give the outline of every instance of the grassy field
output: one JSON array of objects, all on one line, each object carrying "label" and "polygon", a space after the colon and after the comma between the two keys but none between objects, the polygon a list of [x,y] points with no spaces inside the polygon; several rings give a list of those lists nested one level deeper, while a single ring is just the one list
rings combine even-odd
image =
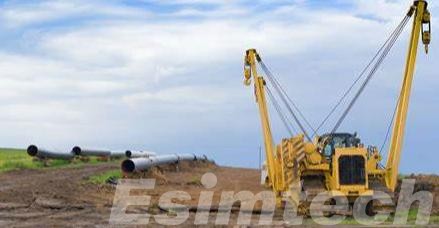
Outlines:
[{"label": "grassy field", "polygon": [[[411,225],[415,226],[418,213],[418,209],[411,209],[408,214],[407,221],[407,225]],[[341,224],[346,225],[359,225],[359,224],[354,218],[350,217],[349,217],[344,220],[343,221]],[[430,215],[429,224],[435,225],[439,224],[439,215]],[[393,224],[394,218],[393,214],[392,216],[389,216],[387,220],[383,224],[385,225],[389,225]]]},{"label": "grassy field", "polygon": [[13,170],[26,169],[52,168],[57,167],[69,167],[80,166],[84,164],[93,164],[101,162],[97,158],[91,157],[89,161],[85,162],[78,160],[70,161],[58,159],[51,159],[49,163],[44,164],[40,161],[34,160],[34,158],[28,155],[25,150],[19,149],[14,149],[0,148],[0,173]]},{"label": "grassy field", "polygon": [[[80,166],[86,164],[94,164],[102,162],[95,157],[90,157],[88,161],[84,162],[78,159],[71,161],[64,160],[60,159],[52,159],[45,164],[43,162],[36,160],[32,157],[28,155],[24,149],[20,149],[0,148],[0,173],[14,170],[27,169],[55,168],[64,167],[75,167]],[[97,184],[104,184],[109,177],[121,178],[121,173],[120,169],[115,169],[102,173],[92,176],[87,180],[91,182]],[[114,162],[118,162],[116,159]]]},{"label": "grassy field", "polygon": [[2,149],[4,148],[0,149],[0,172],[2,172],[19,169],[26,169],[39,168],[43,167],[43,164],[39,162],[34,162],[32,157],[31,157],[27,154],[25,150],[15,149]]},{"label": "grassy field", "polygon": [[89,177],[88,181],[95,184],[105,184],[107,180],[111,177],[118,179],[122,177],[122,174],[120,169],[113,169],[115,170],[110,170],[106,172]]}]

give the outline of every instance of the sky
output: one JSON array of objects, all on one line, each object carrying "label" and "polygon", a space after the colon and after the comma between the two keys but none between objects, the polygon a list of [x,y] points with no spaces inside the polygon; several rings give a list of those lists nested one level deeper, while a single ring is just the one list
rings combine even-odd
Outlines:
[{"label": "sky", "polygon": [[[75,145],[93,148],[147,150],[163,153],[187,153],[206,154],[220,164],[231,166],[259,167],[259,149],[262,144],[260,122],[252,88],[243,86],[243,58],[246,48],[256,48],[282,85],[313,126],[317,126],[371,58],[405,14],[412,1],[406,0],[349,1],[345,0],[318,1],[304,0],[152,0],[126,1],[119,0],[57,1],[0,1],[0,121],[3,129],[0,133],[0,146],[24,148],[31,144],[53,149],[68,150]],[[435,29],[439,23],[435,16],[439,14],[439,4],[433,1],[428,5],[432,15],[432,42],[428,56],[420,45],[400,170],[404,173],[439,173],[438,128],[438,95],[439,79],[436,66],[439,60],[439,49],[435,39]],[[394,108],[402,77],[409,33],[409,24],[385,61],[339,130],[358,133],[364,144],[381,146]],[[289,134],[271,109],[272,126],[276,142]],[[343,109],[339,109],[319,134],[330,130]]]}]

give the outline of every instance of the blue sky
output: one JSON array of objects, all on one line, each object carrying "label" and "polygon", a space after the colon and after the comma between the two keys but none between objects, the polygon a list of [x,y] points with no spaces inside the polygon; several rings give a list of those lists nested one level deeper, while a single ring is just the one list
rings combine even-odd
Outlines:
[{"label": "blue sky", "polygon": [[[258,149],[262,142],[259,120],[252,89],[242,85],[243,52],[248,48],[257,48],[267,63],[314,126],[318,124],[397,24],[410,5],[412,1],[391,0],[325,1],[292,0],[260,1],[202,0],[91,1],[1,1],[0,6],[0,119],[3,129],[0,133],[0,145],[7,147],[25,147],[31,143],[51,148],[68,149],[77,144],[97,148],[120,149],[145,149],[162,153],[187,152],[206,154],[225,165],[256,167],[258,163]],[[432,1],[429,6],[433,19],[433,39],[429,55],[420,52],[409,115],[401,168],[404,173],[419,172],[438,173],[436,143],[439,139],[437,117],[439,113],[437,91],[439,80],[435,65],[439,60],[434,33],[437,24],[438,4]],[[366,145],[381,145],[400,85],[408,34],[408,28],[342,126],[340,130],[358,133]],[[288,135],[273,112],[273,132],[277,141]]]}]

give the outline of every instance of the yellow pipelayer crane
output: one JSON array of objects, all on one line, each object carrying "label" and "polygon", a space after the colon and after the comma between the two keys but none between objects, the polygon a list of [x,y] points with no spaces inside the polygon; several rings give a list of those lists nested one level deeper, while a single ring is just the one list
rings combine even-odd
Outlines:
[{"label": "yellow pipelayer crane", "polygon": [[[350,203],[354,202],[358,197],[371,196],[378,190],[385,191],[391,194],[395,191],[407,116],[407,112],[414,72],[419,40],[420,36],[427,52],[430,39],[430,14],[427,8],[427,2],[423,0],[416,0],[410,8],[404,18],[365,69],[369,69],[369,73],[348,107],[331,132],[311,139],[290,106],[291,100],[271,73],[254,48],[246,51],[244,68],[245,84],[250,85],[253,79],[256,99],[258,105],[262,128],[266,157],[266,166],[267,172],[266,185],[271,187],[275,194],[279,205],[286,200],[294,203],[304,210],[308,207],[312,196],[324,191],[331,191],[332,196],[342,195],[347,197]],[[408,50],[402,86],[394,115],[390,146],[389,148],[386,166],[380,165],[381,157],[380,151],[375,146],[364,147],[355,134],[341,133],[336,132],[341,123],[401,33],[411,16],[414,16]],[[289,138],[282,139],[281,143],[275,146],[271,130],[266,95],[274,99],[265,79],[262,75],[258,74],[258,65],[263,69],[272,86],[278,93],[302,131],[302,133]],[[300,200],[297,193],[302,189],[308,192],[307,200]],[[368,211],[376,209],[374,203],[368,204]],[[278,103],[272,100],[277,111],[281,110]],[[285,117],[280,112],[281,117],[285,122]]]}]

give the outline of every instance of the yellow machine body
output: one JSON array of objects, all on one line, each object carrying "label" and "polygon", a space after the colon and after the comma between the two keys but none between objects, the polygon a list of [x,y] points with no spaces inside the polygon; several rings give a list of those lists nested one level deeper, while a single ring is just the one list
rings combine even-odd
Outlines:
[{"label": "yellow machine body", "polygon": [[[424,31],[422,26],[430,23],[430,15],[427,9],[427,3],[423,0],[417,0],[411,7],[407,15],[414,16],[411,34],[401,90],[394,122],[387,162],[385,166],[380,165],[381,156],[375,146],[366,148],[360,143],[355,143],[356,136],[345,134],[330,134],[318,136],[312,141],[307,141],[303,134],[297,135],[290,138],[284,138],[277,146],[273,141],[271,130],[269,114],[266,101],[264,76],[258,74],[257,67],[260,57],[254,48],[246,51],[244,69],[244,83],[249,86],[253,80],[261,123],[265,149],[267,176],[265,184],[273,189],[279,204],[286,198],[293,203],[299,203],[297,192],[304,189],[302,185],[307,185],[307,181],[321,180],[322,187],[327,191],[331,191],[333,195],[341,194],[353,200],[360,196],[370,196],[374,194],[374,186],[370,183],[379,183],[391,193],[395,190],[407,116],[407,112],[414,72],[419,39],[421,35],[427,52],[430,39],[430,30]],[[353,140],[353,144],[344,146],[330,145],[336,148],[328,149],[328,140],[336,141],[336,137],[342,137],[346,140]]]}]

